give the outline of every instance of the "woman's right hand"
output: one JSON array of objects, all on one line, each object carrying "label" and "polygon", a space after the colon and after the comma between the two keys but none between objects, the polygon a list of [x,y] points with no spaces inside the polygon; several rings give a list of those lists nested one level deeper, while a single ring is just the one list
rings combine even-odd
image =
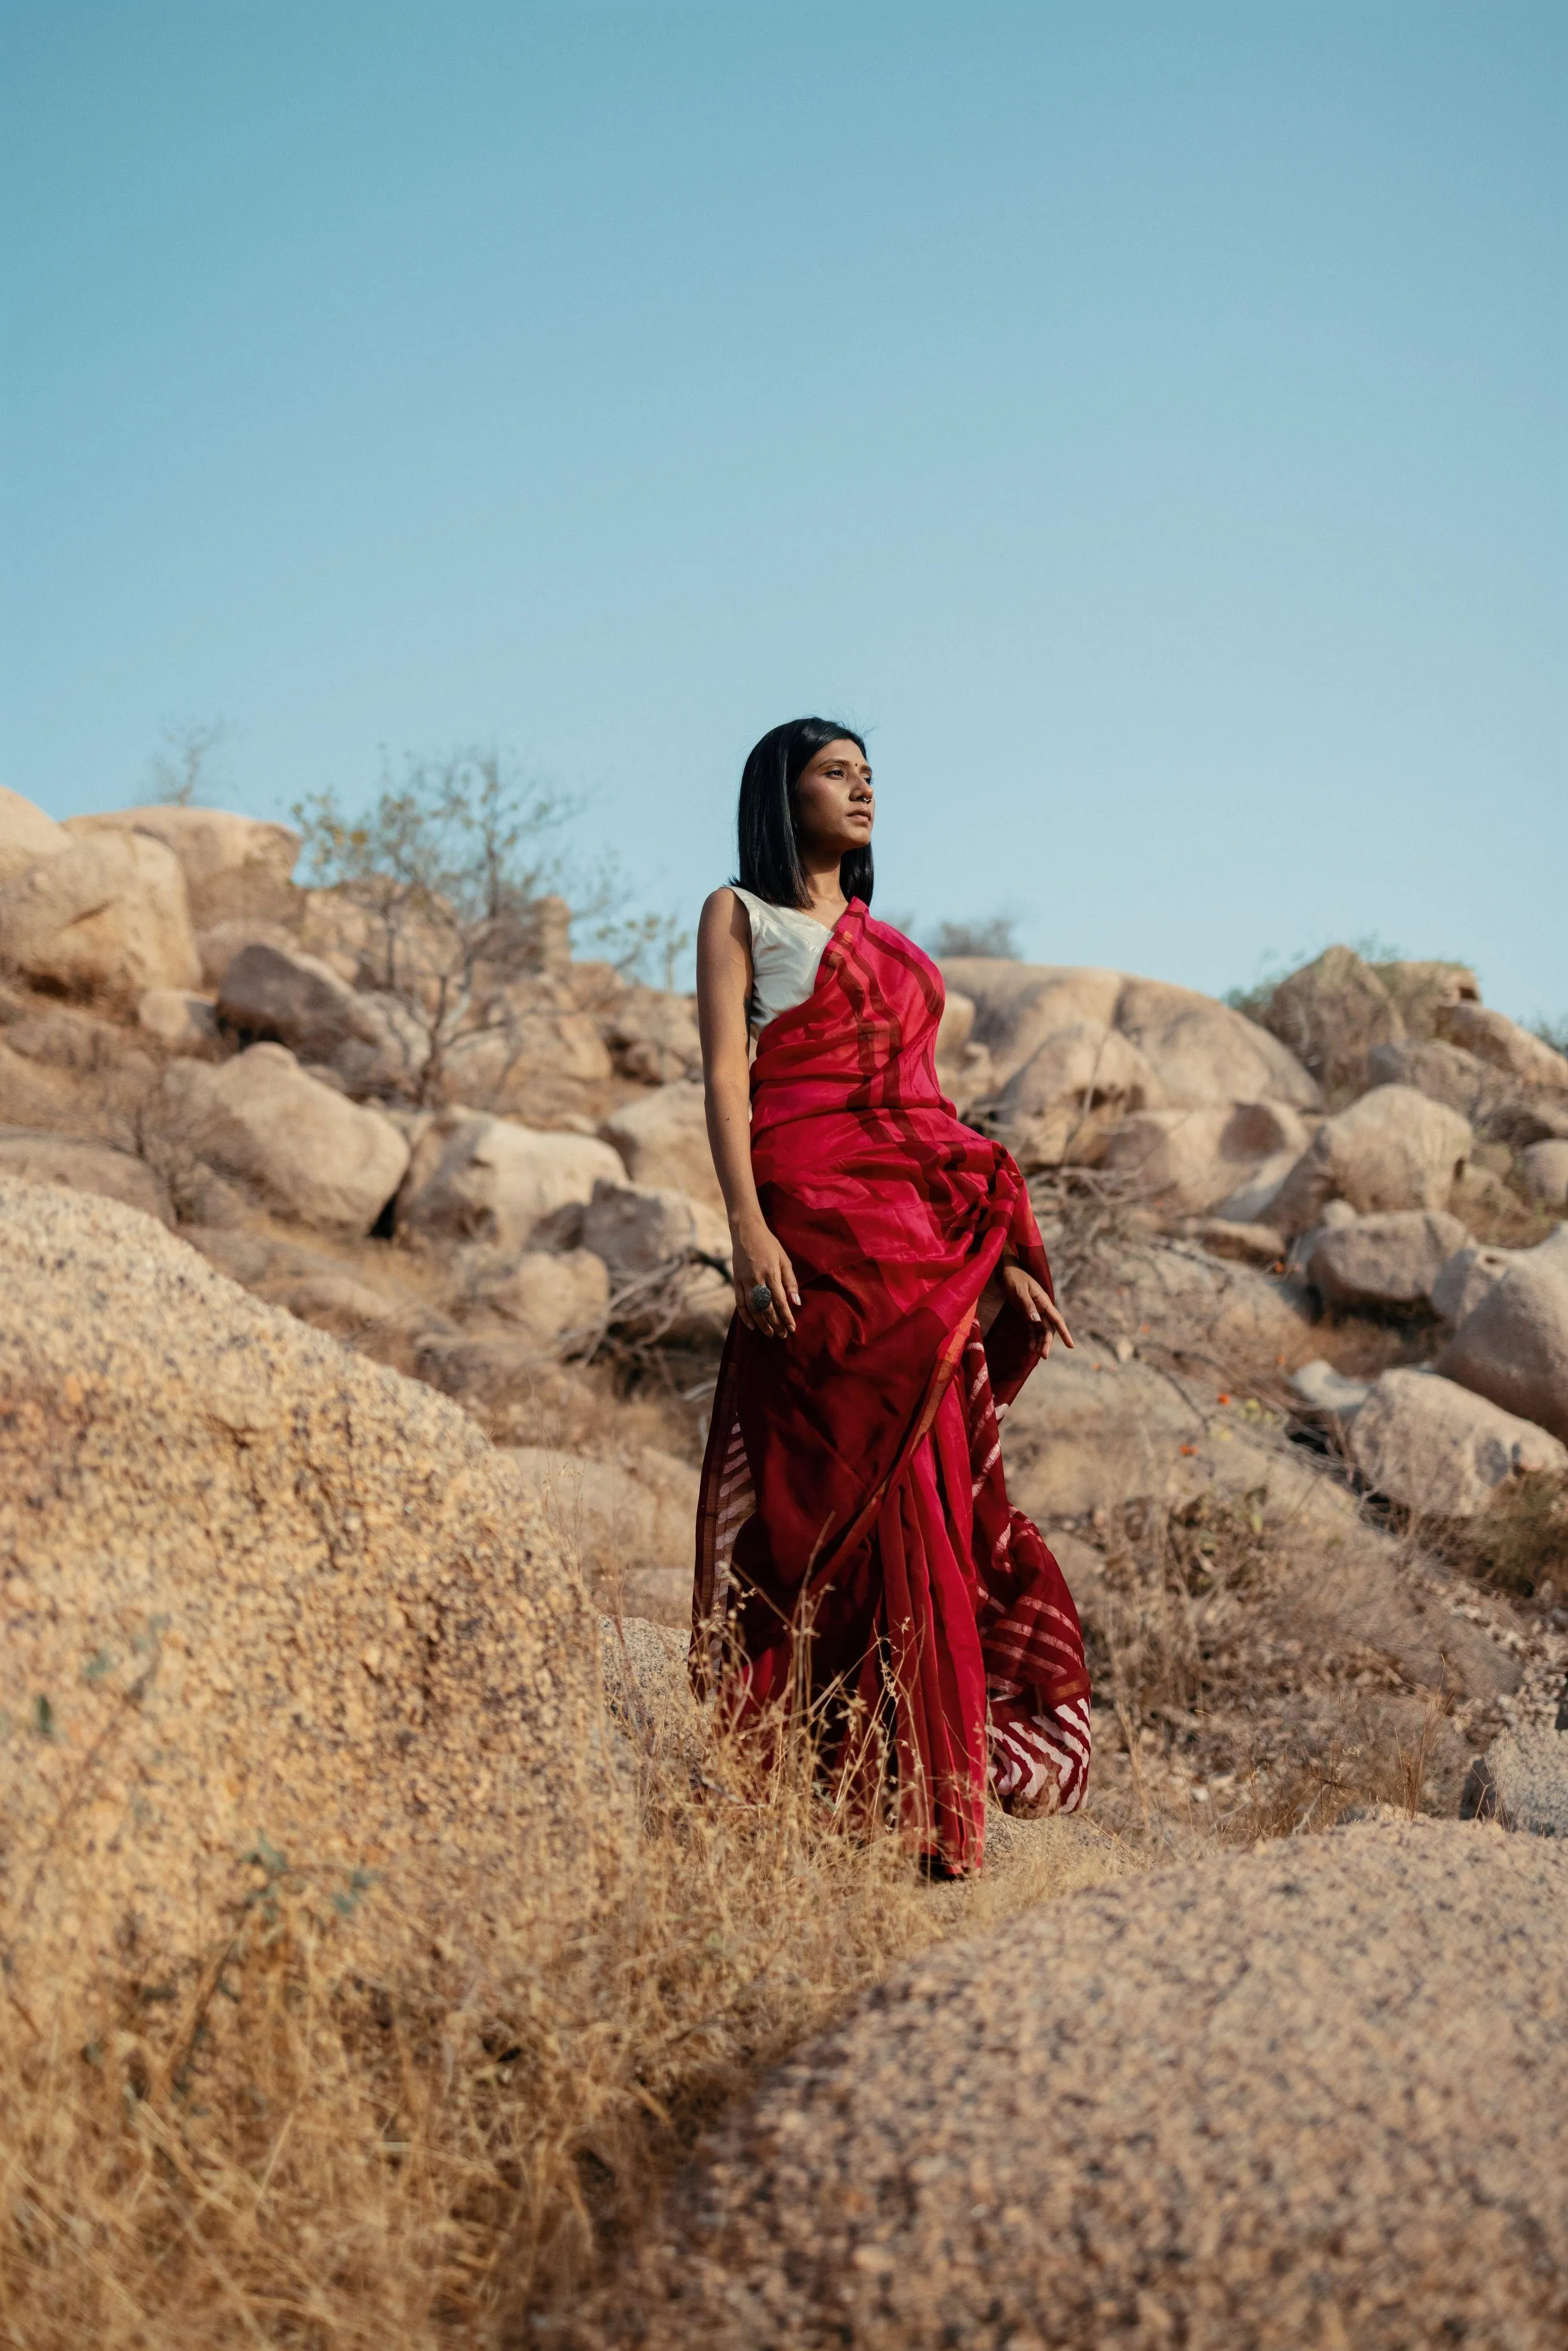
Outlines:
[{"label": "woman's right hand", "polygon": [[[744,1325],[766,1336],[791,1335],[796,1328],[792,1309],[800,1306],[800,1296],[789,1259],[775,1236],[758,1217],[732,1231],[734,1275],[737,1311]],[[770,1305],[760,1311],[751,1303],[751,1290],[758,1284],[766,1284],[772,1293]]]}]

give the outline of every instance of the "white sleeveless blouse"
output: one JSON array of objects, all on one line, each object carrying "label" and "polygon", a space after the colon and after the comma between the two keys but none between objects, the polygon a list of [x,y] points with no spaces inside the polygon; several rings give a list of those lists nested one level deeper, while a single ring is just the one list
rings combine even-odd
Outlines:
[{"label": "white sleeveless blouse", "polygon": [[831,936],[830,930],[804,911],[774,904],[737,885],[730,885],[747,911],[750,925],[753,987],[747,1008],[749,1031],[755,1036],[779,1014],[806,1000],[814,990],[821,959]]}]

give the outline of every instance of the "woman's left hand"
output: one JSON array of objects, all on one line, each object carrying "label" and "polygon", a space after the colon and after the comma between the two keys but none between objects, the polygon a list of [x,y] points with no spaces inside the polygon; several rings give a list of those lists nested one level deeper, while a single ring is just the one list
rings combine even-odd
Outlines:
[{"label": "woman's left hand", "polygon": [[998,1270],[1005,1296],[1014,1301],[1031,1322],[1047,1325],[1042,1357],[1049,1357],[1054,1336],[1059,1335],[1069,1349],[1075,1343],[1061,1312],[1042,1284],[1016,1263],[1007,1263]]}]

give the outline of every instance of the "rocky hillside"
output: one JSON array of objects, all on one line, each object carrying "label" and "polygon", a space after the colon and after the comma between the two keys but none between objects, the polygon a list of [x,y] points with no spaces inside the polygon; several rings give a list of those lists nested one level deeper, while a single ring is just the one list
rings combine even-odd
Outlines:
[{"label": "rocky hillside", "polygon": [[[1394,2342],[1377,2311],[1418,2308],[1429,2339],[1545,2343],[1568,2269],[1559,2142],[1568,2055],[1524,1942],[1564,1892],[1528,1831],[1568,1831],[1568,1062],[1483,1003],[1468,970],[1326,953],[1246,1014],[1182,988],[1117,973],[954,959],[938,1066],[964,1117],[1006,1139],[1027,1170],[1078,1343],[1032,1379],[1004,1426],[1010,1486],[1061,1555],[1091,1643],[1098,1761],[1084,1819],[997,1827],[982,1888],[915,1888],[890,1859],[821,1836],[808,1771],[799,1815],[740,1802],[680,1676],[697,1464],[729,1299],[727,1233],[706,1152],[692,1001],[570,956],[565,905],[535,901],[491,962],[406,954],[361,893],[300,886],[288,828],[174,806],[54,822],[0,793],[0,2057],[37,2128],[0,2283],[57,2294],[29,2342],[120,2341],[194,2224],[172,2181],[223,2177],[203,2213],[246,2211],[274,2141],[251,2117],[331,2096],[343,2143],[440,2144],[377,2241],[403,2300],[315,2240],[314,2203],[349,2191],[294,2165],[287,2291],[255,2231],[228,2240],[214,2275],[266,2277],[243,2323],[218,2294],[203,2342],[264,2339],[371,2296],[380,2340],[516,2340],[653,2199],[649,2179],[728,2102],[738,2116],[626,2306],[592,2340],[1027,2340],[1252,2343],[1276,2290],[1323,2341]],[[1426,1950],[1399,2062],[1424,2116],[1450,2101],[1477,2179],[1518,2170],[1519,2241],[1429,2137],[1372,2133],[1357,2158],[1281,2126],[1329,2079],[1375,2108],[1391,1941]],[[60,2113],[99,2151],[141,2106],[183,2156],[142,2195],[171,2224],[133,2276],[133,2227],[67,2181]],[[899,1959],[965,1928],[996,1933],[871,2001],[746,2103],[753,2078]],[[1113,1981],[1126,1992],[1064,2141],[1051,2118],[1073,2019]],[[117,2247],[119,2287],[89,2309],[51,2221],[49,2195]],[[1517,1952],[1479,2041],[1427,2032],[1488,1971],[1487,1919]],[[1030,2212],[1084,2218],[1102,2300],[1072,2299]],[[920,2092],[960,2017],[991,2020],[942,2093],[952,2139],[935,2144]],[[1051,1999],[1015,2017],[1016,1948],[997,1919],[1051,1895],[1027,1947]],[[1183,2008],[1218,1937],[1236,1981],[1185,2045]],[[1227,2154],[1216,2171],[1157,2085],[1171,2066],[1181,2112],[1211,2092]],[[1255,2063],[1261,2003],[1293,2019],[1294,2086]],[[63,2048],[110,2053],[101,2110],[52,2071]],[[1159,2143],[1170,2194],[1157,2213],[1116,2150]],[[1406,2221],[1355,2231],[1373,2173],[1397,2182]],[[869,2085],[873,2161],[841,2118],[848,2080]],[[1024,2116],[1028,2161],[987,2137],[998,2098]],[[915,2289],[908,2229],[947,2248],[931,2291]],[[334,2034],[324,2074],[299,2071],[303,2015]],[[1286,1834],[1290,1881],[1233,1852]],[[795,2242],[794,2200],[832,2221]]]}]

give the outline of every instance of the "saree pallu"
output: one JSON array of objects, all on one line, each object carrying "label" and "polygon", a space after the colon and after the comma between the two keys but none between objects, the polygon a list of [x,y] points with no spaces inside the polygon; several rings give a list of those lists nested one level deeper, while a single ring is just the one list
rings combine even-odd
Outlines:
[{"label": "saree pallu", "polygon": [[1046,1332],[1008,1301],[981,1334],[980,1300],[1006,1252],[1050,1290],[1050,1273],[1021,1174],[1005,1150],[961,1123],[936,1082],[934,1046],[945,1000],[939,971],[916,947],[853,899],[825,947],[812,995],[763,1029],[752,1070],[752,1159],[763,1216],[790,1259],[801,1297],[792,1337],[765,1338],[734,1320],[724,1348],[701,1483],[691,1666],[699,1692],[716,1686],[726,1719],[754,1724],[802,1701],[811,1706],[831,1771],[862,1774],[877,1744],[904,1829],[923,1854],[956,1873],[982,1863],[987,1786],[1013,1812],[1071,1811],[1082,1800],[1089,1762],[1089,1687],[1079,1621],[1061,1570],[1032,1522],[1008,1501],[998,1420],[1043,1353]]}]

